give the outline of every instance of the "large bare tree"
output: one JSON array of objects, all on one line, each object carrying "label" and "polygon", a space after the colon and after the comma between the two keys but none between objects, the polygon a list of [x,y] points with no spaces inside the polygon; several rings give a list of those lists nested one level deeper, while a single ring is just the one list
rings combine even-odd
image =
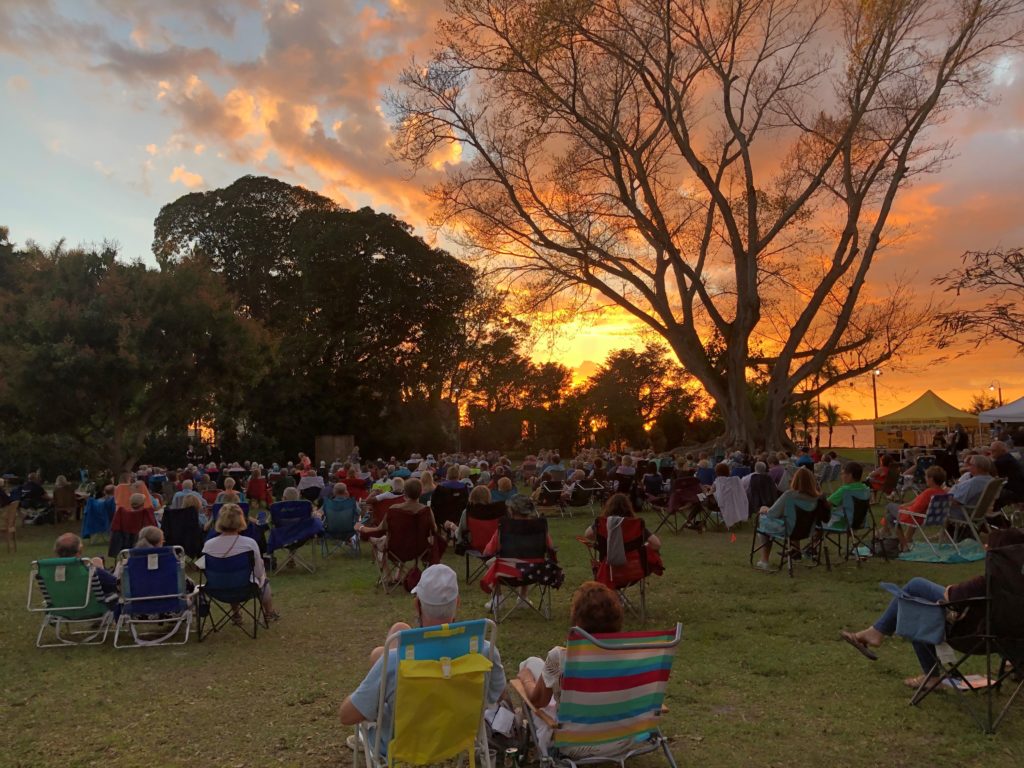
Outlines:
[{"label": "large bare tree", "polygon": [[[919,174],[933,172],[946,160],[949,146],[928,134],[954,111],[983,98],[992,58],[1020,44],[1024,0],[450,0],[434,57],[409,67],[394,98],[397,153],[416,165],[436,165],[461,148],[461,159],[433,191],[439,204],[437,222],[496,270],[508,274],[513,293],[563,309],[595,300],[622,308],[662,338],[720,406],[730,441],[755,446],[782,442],[785,409],[891,359],[922,323],[905,281],[890,291],[870,290],[867,277],[878,252],[895,238],[888,223],[898,193]],[[766,396],[752,398],[751,385],[757,367]]]}]

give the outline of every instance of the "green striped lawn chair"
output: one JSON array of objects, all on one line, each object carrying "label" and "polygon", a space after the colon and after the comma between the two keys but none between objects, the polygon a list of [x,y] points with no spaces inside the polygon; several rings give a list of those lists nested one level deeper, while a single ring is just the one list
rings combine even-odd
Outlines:
[{"label": "green striped lawn chair", "polygon": [[[41,612],[43,617],[36,643],[37,647],[61,647],[69,645],[103,644],[113,622],[110,600],[116,601],[117,596],[105,596],[96,573],[96,567],[87,559],[75,557],[41,559],[32,563],[29,583],[28,606],[29,612]],[[47,628],[51,628],[54,636],[53,642],[43,643]],[[33,595],[37,590],[40,596],[40,604],[33,605]]]},{"label": "green striped lawn chair", "polygon": [[[678,623],[673,630],[627,632],[594,636],[576,627],[570,630],[550,753],[539,756],[542,766],[569,766],[599,763],[613,763],[623,767],[628,759],[661,749],[671,768],[676,768],[675,760],[659,725],[665,693],[676,649],[681,639],[682,626]],[[569,757],[573,753],[579,754],[580,748],[605,746],[626,741],[628,746],[611,754]]]}]

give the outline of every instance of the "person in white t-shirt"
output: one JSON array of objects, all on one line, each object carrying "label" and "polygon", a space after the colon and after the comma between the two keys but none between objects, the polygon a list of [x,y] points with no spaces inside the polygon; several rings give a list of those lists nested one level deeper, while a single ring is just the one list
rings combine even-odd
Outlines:
[{"label": "person in white t-shirt", "polygon": [[[253,581],[261,588],[261,600],[267,620],[277,620],[281,616],[273,608],[272,595],[263,560],[256,541],[241,534],[248,529],[248,523],[240,506],[229,502],[221,507],[214,527],[219,535],[207,540],[203,548],[203,557],[228,557],[246,552],[252,552],[254,556]],[[233,604],[234,617],[240,621],[239,607]]]}]

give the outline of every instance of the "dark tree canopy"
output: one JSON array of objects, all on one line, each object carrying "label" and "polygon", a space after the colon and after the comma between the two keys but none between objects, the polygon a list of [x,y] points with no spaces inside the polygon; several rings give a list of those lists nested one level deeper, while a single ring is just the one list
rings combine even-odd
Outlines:
[{"label": "dark tree canopy", "polygon": [[157,272],[141,264],[117,261],[115,248],[65,250],[60,243],[51,250],[5,248],[0,254],[0,271],[10,278],[0,286],[0,319],[6,332],[0,338],[0,356],[5,361],[0,400],[19,428],[38,435],[61,435],[75,440],[81,459],[116,472],[135,463],[148,436],[161,429],[182,428],[206,410],[210,397],[229,402],[260,378],[267,340],[258,324],[235,314],[234,299],[204,263],[196,259]]},{"label": "dark tree canopy", "polygon": [[[360,443],[364,448],[394,449],[410,442],[409,428],[427,433],[416,440],[454,438],[450,406],[441,402],[451,398],[455,380],[476,351],[466,343],[480,291],[474,271],[444,251],[430,246],[402,220],[368,209],[346,211],[321,195],[273,179],[248,176],[223,189],[187,195],[164,207],[157,218],[154,252],[161,263],[170,264],[198,257],[208,260],[237,294],[240,310],[264,321],[279,342],[261,391],[243,409],[255,430],[274,436],[282,451],[308,450],[316,434],[352,433],[371,438]],[[410,408],[417,418],[402,418]]]}]

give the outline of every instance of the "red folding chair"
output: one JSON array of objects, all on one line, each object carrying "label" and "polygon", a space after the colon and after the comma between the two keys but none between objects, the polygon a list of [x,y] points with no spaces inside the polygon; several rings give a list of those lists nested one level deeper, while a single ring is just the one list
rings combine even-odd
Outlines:
[{"label": "red folding chair", "polygon": [[[613,565],[608,558],[608,517],[599,517],[594,522],[595,542],[579,539],[590,551],[592,568],[595,580],[617,591],[625,607],[644,621],[646,620],[646,579],[652,573],[655,561],[660,565],[660,558],[649,557],[646,541],[643,518],[621,518],[621,534],[625,561]],[[639,594],[639,600],[634,602],[626,592],[635,586]]]},{"label": "red folding chair", "polygon": [[389,507],[386,512],[387,527],[383,551],[374,552],[379,571],[377,586],[382,586],[387,593],[391,593],[396,586],[404,582],[412,568],[424,569],[429,565],[434,546],[433,540],[436,534],[434,520],[429,506],[415,512]]},{"label": "red folding chair", "polygon": [[[489,558],[482,553],[498,529],[500,521],[508,515],[508,509],[504,500],[487,504],[469,504],[466,509],[466,538],[464,555],[466,564],[466,584],[470,583],[481,576],[486,569]],[[477,567],[471,571],[471,559],[477,560]]]}]

